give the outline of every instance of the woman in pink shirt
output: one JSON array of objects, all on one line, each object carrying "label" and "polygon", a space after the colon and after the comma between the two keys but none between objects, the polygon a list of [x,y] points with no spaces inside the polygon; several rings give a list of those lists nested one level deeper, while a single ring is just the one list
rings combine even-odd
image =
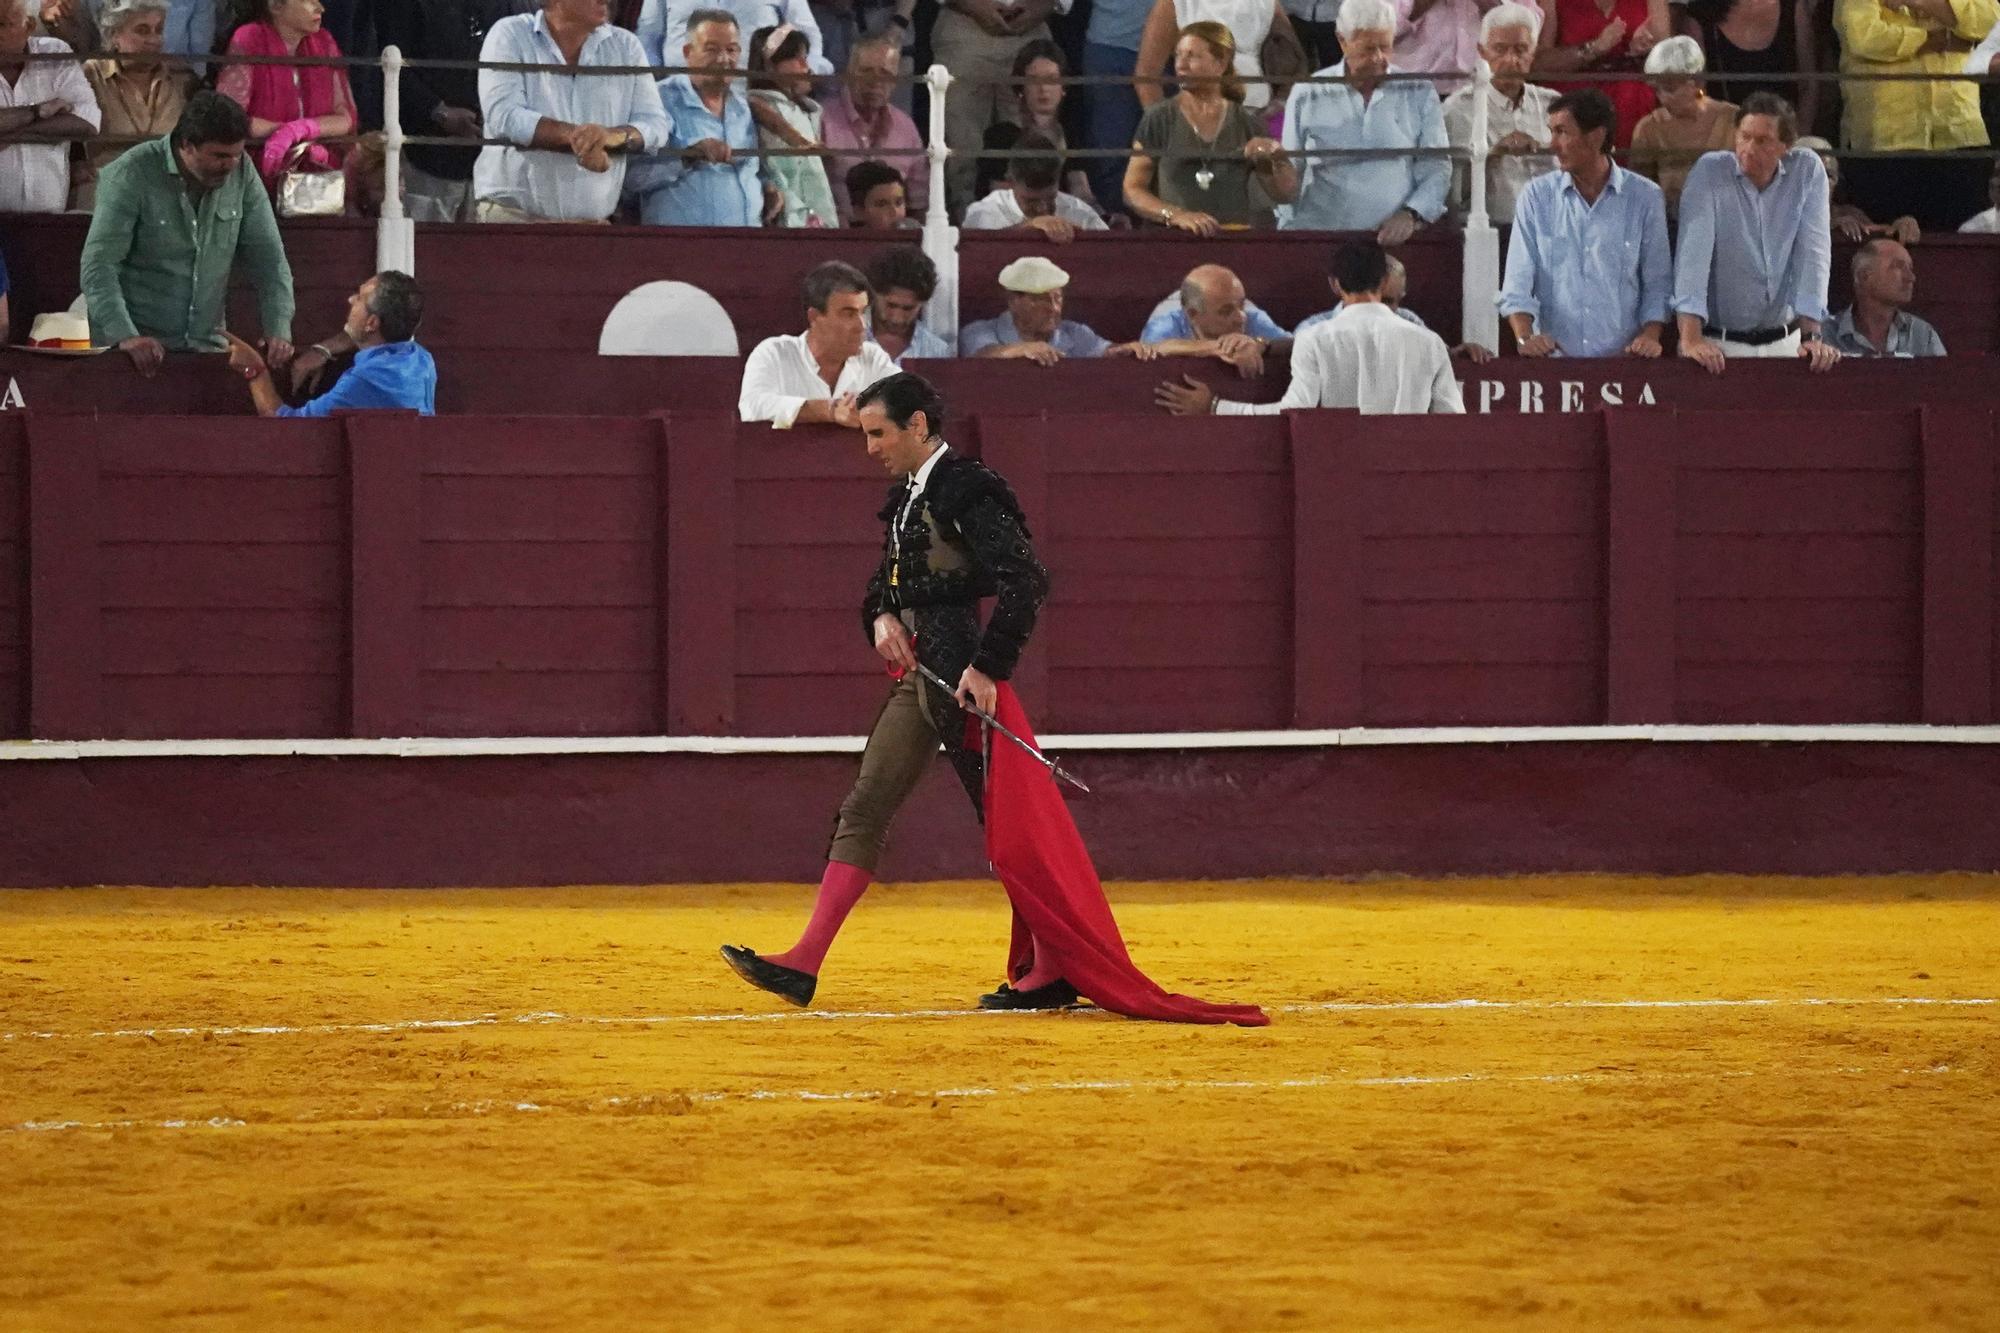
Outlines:
[{"label": "woman in pink shirt", "polygon": [[[311,141],[352,134],[356,123],[354,98],[344,67],[229,64],[218,77],[217,89],[243,106],[250,117],[252,139],[264,141],[259,165],[266,180],[275,182],[296,144],[310,143],[306,164],[327,169],[339,166],[343,152]],[[322,28],[323,0],[258,0],[262,17],[237,27],[226,48],[231,55],[266,57],[340,57],[339,45]]]}]

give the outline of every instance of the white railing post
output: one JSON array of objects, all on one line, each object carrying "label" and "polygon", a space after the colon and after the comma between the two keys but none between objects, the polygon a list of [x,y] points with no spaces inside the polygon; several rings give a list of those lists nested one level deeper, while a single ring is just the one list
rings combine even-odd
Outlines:
[{"label": "white railing post", "polygon": [[1497,299],[1501,279],[1497,229],[1492,226],[1487,209],[1487,179],[1489,156],[1489,102],[1492,85],[1491,68],[1483,58],[1477,60],[1474,73],[1475,102],[1470,144],[1469,181],[1469,208],[1464,227],[1464,250],[1462,264],[1462,342],[1477,344],[1495,352],[1499,351]]},{"label": "white railing post", "polygon": [[378,226],[377,271],[399,270],[415,277],[414,223],[405,216],[402,199],[402,158],[404,135],[400,119],[400,76],[404,61],[399,48],[392,45],[383,50],[381,61],[383,76],[383,116],[385,140],[384,174],[385,190]]},{"label": "white railing post", "polygon": [[954,79],[942,64],[932,64],[925,79],[929,92],[929,133],[926,153],[929,190],[928,208],[923,229],[923,248],[938,270],[938,285],[926,309],[925,323],[955,351],[958,331],[959,260],[957,248],[958,230],[950,225],[947,201],[945,166],[949,150],[946,144],[945,121],[947,89]]}]

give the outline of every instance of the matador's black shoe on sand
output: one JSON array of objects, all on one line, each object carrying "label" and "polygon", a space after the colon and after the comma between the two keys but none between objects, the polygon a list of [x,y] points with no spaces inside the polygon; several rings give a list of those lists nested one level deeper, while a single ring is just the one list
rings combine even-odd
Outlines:
[{"label": "matador's black shoe on sand", "polygon": [[775,995],[796,1006],[805,1007],[811,1003],[816,989],[816,977],[812,974],[775,964],[763,959],[750,949],[726,944],[720,951],[723,958],[739,976],[752,985]]},{"label": "matador's black shoe on sand", "polygon": [[1059,979],[1046,985],[1027,991],[1017,990],[1007,983],[1002,983],[998,990],[980,997],[979,1008],[989,1010],[1051,1010],[1073,1007],[1079,1004],[1080,996],[1074,987],[1064,980]]}]

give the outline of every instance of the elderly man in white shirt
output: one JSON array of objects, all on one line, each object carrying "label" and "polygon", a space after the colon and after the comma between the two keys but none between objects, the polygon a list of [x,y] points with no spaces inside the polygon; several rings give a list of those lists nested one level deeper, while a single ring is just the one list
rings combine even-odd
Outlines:
[{"label": "elderly man in white shirt", "polygon": [[64,210],[69,192],[69,143],[96,134],[102,121],[98,105],[80,61],[25,61],[24,56],[71,54],[71,46],[53,37],[31,37],[30,0],[0,0],[0,213],[56,213]]},{"label": "elderly man in white shirt", "polygon": [[1256,405],[1221,399],[1206,385],[1184,375],[1182,384],[1161,384],[1155,402],[1173,414],[1274,415],[1292,409],[1329,408],[1357,409],[1363,414],[1463,414],[1463,398],[1451,367],[1449,350],[1438,335],[1404,319],[1382,300],[1389,270],[1387,253],[1376,243],[1366,242],[1342,246],[1334,257],[1330,281],[1343,306],[1334,317],[1301,332],[1293,344],[1290,386],[1281,401]]},{"label": "elderly man in white shirt", "polygon": [[744,422],[766,421],[783,430],[796,424],[827,423],[858,429],[855,397],[874,382],[897,372],[896,365],[881,347],[867,338],[871,288],[866,275],[849,264],[829,260],[810,271],[803,286],[807,325],[805,334],[772,336],[758,345],[746,361],[739,397],[739,417]]},{"label": "elderly man in white shirt", "polygon": [[636,67],[648,64],[636,35],[606,23],[604,0],[545,0],[541,12],[504,18],[490,30],[481,52],[481,61],[550,66],[549,73],[483,69],[478,73],[482,115],[488,136],[519,146],[486,146],[476,161],[473,180],[477,219],[485,222],[606,221],[618,205],[629,155],[665,149],[673,132],[653,80],[644,74],[578,76],[582,67]]},{"label": "elderly man in white shirt", "polygon": [[[1491,68],[1492,80],[1488,94],[1486,205],[1489,219],[1498,226],[1512,222],[1517,196],[1530,180],[1555,168],[1547,117],[1557,92],[1525,81],[1537,49],[1541,20],[1537,12],[1510,0],[1487,11],[1481,20],[1479,54]],[[1479,90],[1470,82],[1445,98],[1442,110],[1448,138],[1453,147],[1471,149]],[[1461,214],[1470,207],[1470,164],[1455,163],[1452,206]]]},{"label": "elderly man in white shirt", "polygon": [[[1397,16],[1389,0],[1345,0],[1337,23],[1347,58],[1340,64],[1317,71],[1317,76],[1351,78],[1349,84],[1298,84],[1290,91],[1281,142],[1286,154],[1330,150],[1387,150],[1388,156],[1344,159],[1315,157],[1301,160],[1281,225],[1290,229],[1373,230],[1382,244],[1396,245],[1444,214],[1452,171],[1444,156],[1417,157],[1395,150],[1446,150],[1449,146],[1439,100],[1429,81],[1386,79],[1405,71],[1392,63]],[[1281,191],[1281,178],[1273,178],[1274,198]]]}]

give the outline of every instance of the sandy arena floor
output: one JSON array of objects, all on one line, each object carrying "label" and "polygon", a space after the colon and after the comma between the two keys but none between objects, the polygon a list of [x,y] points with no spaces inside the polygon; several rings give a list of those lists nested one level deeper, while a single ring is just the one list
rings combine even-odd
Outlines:
[{"label": "sandy arena floor", "polygon": [[1166,1027],[1089,1014],[1027,1016],[962,1013],[997,978],[1006,918],[996,886],[890,887],[870,895],[834,951],[817,1015],[801,1016],[742,986],[714,954],[724,940],[780,948],[802,918],[808,891],[757,886],[545,891],[79,891],[0,894],[0,1329],[825,1328],[1465,1328],[1470,1326],[1996,1328],[2000,1313],[2000,879],[1960,877],[1841,882],[1562,880],[1422,884],[1113,886],[1136,958],[1171,986],[1276,1010],[1266,1031]]}]

